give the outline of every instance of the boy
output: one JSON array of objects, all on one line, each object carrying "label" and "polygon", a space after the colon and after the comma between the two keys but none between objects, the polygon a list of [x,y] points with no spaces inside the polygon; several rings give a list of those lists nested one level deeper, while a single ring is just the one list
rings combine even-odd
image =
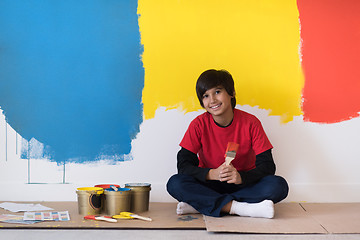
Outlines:
[{"label": "boy", "polygon": [[[211,69],[202,73],[198,79],[196,85],[197,96],[202,107],[207,111],[194,119],[190,124],[180,144],[181,148],[177,156],[177,162],[178,174],[172,175],[167,184],[167,192],[179,201],[177,208],[177,214],[195,213],[199,212],[205,215],[218,217],[228,214],[253,217],[274,218],[274,204],[286,198],[288,191],[288,186],[286,180],[279,176],[275,176],[275,166],[271,152],[272,146],[265,133],[260,122],[255,116],[235,108],[236,104],[234,82],[230,73],[224,70],[215,70]],[[224,156],[228,142],[234,142],[239,144],[235,159],[227,166],[224,161]]]}]

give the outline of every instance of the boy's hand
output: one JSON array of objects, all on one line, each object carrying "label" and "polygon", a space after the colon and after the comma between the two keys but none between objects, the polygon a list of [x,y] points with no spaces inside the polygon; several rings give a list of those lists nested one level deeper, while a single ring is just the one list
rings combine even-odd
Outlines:
[{"label": "boy's hand", "polygon": [[222,166],[217,167],[219,168],[214,169],[210,169],[210,170],[207,175],[206,179],[209,180],[220,180],[220,171],[222,170]]},{"label": "boy's hand", "polygon": [[229,183],[240,184],[242,183],[242,179],[238,171],[234,168],[232,164],[228,165],[227,166],[224,162],[218,169],[220,169],[219,175],[219,179],[221,182],[225,182]]},{"label": "boy's hand", "polygon": [[238,184],[242,184],[242,180],[240,175],[236,169],[234,168],[232,164],[228,165],[226,165],[225,163],[215,169],[210,169],[207,176],[207,180],[217,180],[223,182]]}]

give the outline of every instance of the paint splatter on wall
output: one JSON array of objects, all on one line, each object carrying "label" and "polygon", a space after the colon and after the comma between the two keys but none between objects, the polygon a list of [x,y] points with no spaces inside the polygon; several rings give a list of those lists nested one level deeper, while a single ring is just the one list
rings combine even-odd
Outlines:
[{"label": "paint splatter on wall", "polygon": [[303,92],[303,96],[304,100],[303,104],[304,118],[307,121],[323,123],[333,123],[351,119],[359,116],[360,106],[360,57],[360,1],[354,0],[343,1],[339,0],[319,0],[315,1],[307,0],[298,0],[298,6],[300,14],[303,62],[302,63],[306,80]]},{"label": "paint splatter on wall", "polygon": [[53,160],[60,162],[70,159],[80,162],[92,161],[104,155],[112,156],[117,160],[124,160],[124,155],[131,151],[131,140],[138,132],[142,117],[141,92],[143,88],[144,71],[141,60],[142,48],[140,41],[140,34],[138,26],[137,2],[131,0],[85,1],[87,0],[73,1],[68,0],[60,1],[34,0],[25,1],[14,0],[0,1],[0,105],[10,125],[26,139],[34,138],[52,148],[45,148]]},{"label": "paint splatter on wall", "polygon": [[139,6],[141,39],[144,46],[143,60],[145,71],[145,84],[143,94],[144,112],[145,118],[152,118],[159,107],[176,108],[187,112],[196,110],[200,108],[195,92],[195,81],[202,72],[210,68],[227,69],[233,76],[236,83],[237,103],[243,105],[259,106],[259,108],[270,110],[270,114],[281,116],[283,122],[291,121],[293,117],[301,115],[301,93],[303,86],[303,78],[298,51],[300,39],[298,13],[296,1],[279,0],[275,1],[224,1],[210,0],[192,1],[159,0],[147,1],[139,0]]}]

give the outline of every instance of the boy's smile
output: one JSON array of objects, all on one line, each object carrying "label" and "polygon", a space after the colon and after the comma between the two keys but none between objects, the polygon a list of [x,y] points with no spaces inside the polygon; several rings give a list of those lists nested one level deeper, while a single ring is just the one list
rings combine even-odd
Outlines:
[{"label": "boy's smile", "polygon": [[232,98],[222,86],[217,86],[219,87],[212,88],[208,90],[204,93],[202,101],[203,101],[204,108],[213,116],[214,121],[223,126],[225,126],[229,124],[232,120],[233,116],[233,110],[231,104],[231,100]]}]

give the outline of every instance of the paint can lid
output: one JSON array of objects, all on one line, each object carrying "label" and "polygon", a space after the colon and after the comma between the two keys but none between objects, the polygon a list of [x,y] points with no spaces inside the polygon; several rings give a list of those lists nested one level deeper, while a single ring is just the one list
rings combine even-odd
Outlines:
[{"label": "paint can lid", "polygon": [[120,188],[120,185],[116,184],[98,184],[96,185],[95,186],[95,187],[99,187],[105,189],[110,188],[111,185],[112,187],[112,185],[118,188]]},{"label": "paint can lid", "polygon": [[151,184],[147,183],[128,183],[124,185],[126,186],[124,187],[132,189],[134,191],[150,191],[151,189]]},{"label": "paint can lid", "polygon": [[125,187],[149,187],[152,185],[149,183],[127,183],[126,182]]},{"label": "paint can lid", "polygon": [[77,192],[90,192],[94,194],[102,194],[104,193],[104,189],[99,187],[79,187],[81,188],[77,188]]}]

